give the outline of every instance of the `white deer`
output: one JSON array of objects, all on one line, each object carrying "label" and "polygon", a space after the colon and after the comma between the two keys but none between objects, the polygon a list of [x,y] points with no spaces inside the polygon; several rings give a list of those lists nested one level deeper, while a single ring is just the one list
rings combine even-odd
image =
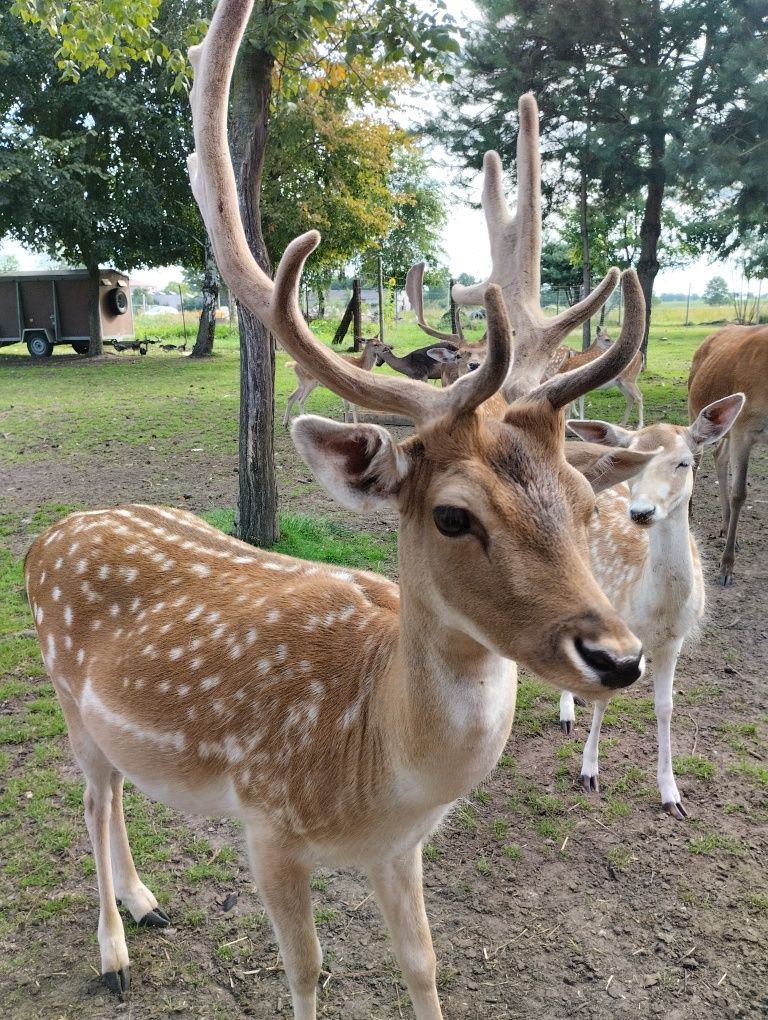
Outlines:
[{"label": "white deer", "polygon": [[[272,282],[251,258],[242,229],[226,137],[227,94],[236,52],[252,5],[241,0],[220,0],[204,44],[190,52],[196,76],[192,100],[197,156],[190,161],[191,179],[224,277],[241,302],[262,318],[287,352],[342,398],[411,417],[416,435],[397,445],[383,428],[303,416],[293,424],[293,441],[318,478],[345,505],[361,511],[386,506],[399,511],[400,587],[374,575],[307,562],[254,549],[210,527],[184,511],[142,505],[74,514],[36,539],[26,559],[26,583],[44,657],[67,721],[72,747],[86,777],[85,816],[95,855],[100,904],[98,935],[104,981],[122,996],[129,989],[129,958],[116,897],[138,921],[162,925],[168,921],[133,866],[122,814],[123,776],[150,795],[184,811],[241,818],[254,876],[277,935],[297,1020],[314,1020],[321,953],[313,922],[308,876],[316,864],[355,864],[369,875],[387,922],[418,1020],[440,1020],[433,949],[421,889],[421,845],[454,803],[486,775],[505,745],[514,713],[517,659],[557,686],[594,698],[634,682],[643,672],[642,648],[601,591],[589,571],[585,529],[595,501],[587,483],[564,459],[563,406],[615,372],[617,360],[632,358],[643,332],[643,301],[635,275],[624,275],[625,328],[608,356],[576,374],[526,389],[499,421],[483,409],[505,380],[510,362],[510,329],[498,287],[487,288],[488,356],[479,368],[443,391],[409,379],[375,376],[336,357],[311,335],[297,301],[300,272],[318,237],[313,232],[289,244]],[[536,105],[523,97],[518,159],[523,169],[538,162]],[[536,202],[537,177],[520,173],[521,202]]]},{"label": "white deer", "polygon": [[[651,661],[658,734],[658,758],[657,781],[664,810],[679,820],[686,816],[672,767],[671,722],[676,664],[685,640],[695,632],[704,614],[705,588],[697,546],[689,527],[688,507],[693,486],[694,457],[726,435],[744,405],[744,394],[734,394],[707,405],[689,427],[658,423],[635,432],[600,421],[568,421],[570,430],[584,439],[640,451],[656,452],[651,461],[626,484],[605,490],[597,498],[597,513],[589,525],[589,542],[593,573],[611,602],[642,641]],[[599,735],[607,701],[595,700],[591,729],[583,753],[581,782],[586,791],[599,792],[598,769]],[[562,730],[570,734],[575,717],[573,695],[565,690],[559,699]]]}]

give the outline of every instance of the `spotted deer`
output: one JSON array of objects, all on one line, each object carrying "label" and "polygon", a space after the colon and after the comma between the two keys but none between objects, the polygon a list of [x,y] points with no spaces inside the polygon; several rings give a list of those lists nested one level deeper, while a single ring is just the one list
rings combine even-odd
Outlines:
[{"label": "spotted deer", "polygon": [[[321,385],[319,381],[306,371],[299,362],[287,362],[285,367],[292,367],[296,375],[298,384],[288,397],[283,419],[283,426],[288,427],[294,402],[298,401],[300,413],[303,414],[306,400],[313,390]],[[369,371],[373,369],[378,360],[375,345],[379,337],[364,340],[363,351],[359,354],[346,354],[336,355],[357,366],[364,370]],[[350,411],[353,422],[358,423],[356,404],[345,401],[345,408]]]},{"label": "spotted deer", "polygon": [[[220,0],[204,43],[189,53],[196,75],[191,98],[197,152],[190,159],[190,177],[224,278],[239,300],[261,317],[288,353],[342,398],[411,417],[415,434],[397,444],[382,427],[301,416],[291,427],[296,447],[318,478],[344,505],[362,511],[387,506],[399,512],[399,586],[363,571],[340,569],[254,549],[210,527],[183,510],[139,505],[73,514],[36,539],[25,561],[26,583],[45,662],[64,711],[72,747],[86,777],[85,817],[95,856],[100,906],[98,934],[103,978],[121,996],[129,990],[129,958],[116,898],[139,923],[163,925],[168,919],[134,869],[123,820],[121,797],[124,775],[146,793],[183,811],[241,818],[255,882],[275,929],[297,1020],[314,1020],[321,952],[312,917],[309,876],[316,864],[355,864],[369,876],[388,926],[418,1020],[441,1020],[433,951],[421,885],[421,844],[459,797],[485,777],[504,747],[514,715],[517,659],[553,684],[593,698],[633,683],[643,672],[642,646],[614,611],[589,571],[585,529],[595,503],[587,481],[564,461],[563,406],[634,354],[642,333],[644,303],[635,277],[625,276],[626,328],[604,363],[524,391],[499,420],[481,410],[507,377],[511,353],[509,324],[498,287],[487,288],[488,355],[483,365],[443,391],[413,380],[374,375],[335,356],[312,336],[297,303],[300,272],[319,239],[313,231],[289,244],[272,282],[253,261],[243,234],[226,136],[227,95],[235,57],[252,4],[241,0]],[[522,99],[519,159],[536,160],[536,102]]]},{"label": "spotted deer", "polygon": [[719,572],[719,583],[724,586],[732,585],[737,542],[736,538],[739,519],[747,494],[747,479],[749,460],[753,445],[768,443],[768,326],[746,326],[732,325],[709,336],[695,352],[689,375],[689,416],[692,421],[707,403],[736,389],[745,393],[746,405],[730,434],[714,450],[722,515],[722,534],[726,537]]},{"label": "spotted deer", "polygon": [[[568,421],[570,430],[585,440],[651,453],[651,460],[625,484],[601,492],[597,499],[597,512],[589,523],[589,545],[593,572],[601,587],[632,631],[639,636],[651,661],[658,742],[657,782],[664,810],[678,820],[687,817],[672,768],[671,723],[676,665],[685,641],[695,634],[705,609],[705,587],[696,541],[689,528],[688,504],[692,493],[694,460],[707,447],[722,441],[739,417],[745,401],[742,393],[724,397],[704,407],[689,427],[658,423],[633,432],[601,421]],[[596,698],[590,732],[584,748],[580,781],[587,792],[599,792],[598,768],[599,736],[607,702]],[[560,718],[563,731],[570,734],[575,719],[573,694],[564,690],[560,700]]]}]

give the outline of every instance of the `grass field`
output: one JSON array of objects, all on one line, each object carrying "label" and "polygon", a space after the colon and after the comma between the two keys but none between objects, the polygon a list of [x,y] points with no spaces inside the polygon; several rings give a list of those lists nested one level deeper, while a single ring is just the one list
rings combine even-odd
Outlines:
[{"label": "grass field", "polygon": [[[711,593],[714,606],[701,646],[682,659],[675,730],[677,769],[692,816],[683,827],[659,812],[654,777],[654,717],[649,688],[611,702],[603,741],[605,780],[603,797],[587,798],[574,784],[582,743],[559,735],[555,692],[530,677],[521,686],[513,738],[495,773],[466,799],[424,849],[428,901],[440,960],[439,991],[453,1020],[510,1020],[532,1015],[548,1020],[610,1020],[614,1015],[704,1017],[758,1017],[748,1004],[768,994],[764,963],[768,924],[764,871],[768,792],[764,676],[751,651],[760,626],[760,576],[747,585]],[[237,334],[221,327],[213,358],[198,362],[153,347],[145,358],[113,353],[92,363],[63,351],[36,363],[20,347],[0,350],[0,473],[10,484],[0,502],[0,1013],[16,1020],[134,1016],[149,1020],[178,1016],[205,1020],[286,1015],[284,976],[279,973],[268,923],[248,877],[236,824],[186,819],[130,790],[126,809],[137,866],[179,928],[171,937],[126,927],[136,978],[133,1004],[118,1008],[97,985],[95,871],[82,820],[82,785],[67,744],[58,703],[42,667],[22,582],[22,554],[34,535],[77,505],[95,505],[109,493],[108,481],[87,500],[52,500],[44,484],[22,509],[14,505],[12,484],[26,472],[75,464],[115,469],[136,459],[137,484],[157,482],[152,499],[174,501],[166,464],[198,472],[196,457],[225,462],[233,494],[238,430],[239,358]],[[363,883],[344,874],[322,872],[313,882],[317,923],[327,952],[320,1015],[337,1020],[411,1016],[384,931]],[[281,552],[394,574],[395,538],[391,523],[329,516],[310,503],[316,488],[289,457],[280,417],[295,379],[279,352],[276,379],[277,454],[281,469]],[[648,371],[641,378],[648,420],[686,421],[686,381],[692,353],[714,326],[658,323],[652,328]],[[586,414],[618,421],[625,405],[618,391],[590,395]],[[427,340],[411,321],[386,336],[401,353]],[[317,388],[306,410],[340,417],[340,399]],[[232,503],[224,500],[205,516],[224,530],[232,528]],[[137,330],[181,340],[177,328],[152,321]],[[220,903],[236,888],[242,907],[225,914]],[[336,324],[324,324],[320,334],[328,341]]]}]

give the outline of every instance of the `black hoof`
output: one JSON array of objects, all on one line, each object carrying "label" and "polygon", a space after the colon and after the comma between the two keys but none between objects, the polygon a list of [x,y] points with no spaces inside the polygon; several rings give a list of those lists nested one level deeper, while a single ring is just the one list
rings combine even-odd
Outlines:
[{"label": "black hoof", "polygon": [[599,783],[598,775],[591,776],[584,774],[580,775],[580,784],[583,790],[588,793],[600,793]]},{"label": "black hoof", "polygon": [[170,918],[161,908],[157,907],[143,916],[139,922],[139,926],[156,927],[168,927],[171,923]]},{"label": "black hoof", "polygon": [[669,802],[663,803],[663,808],[666,813],[677,820],[683,820],[688,817],[686,810],[681,803]]},{"label": "black hoof", "polygon": [[587,704],[586,700],[578,696],[574,696],[574,702],[577,706],[586,708]]},{"label": "black hoof", "polygon": [[113,992],[117,994],[121,1001],[125,999],[130,989],[130,967],[127,966],[118,971],[108,972],[102,975],[102,979],[105,985]]},{"label": "black hoof", "polygon": [[572,733],[573,725],[570,720],[564,720],[560,719],[560,726],[562,731],[565,735],[569,735]]}]

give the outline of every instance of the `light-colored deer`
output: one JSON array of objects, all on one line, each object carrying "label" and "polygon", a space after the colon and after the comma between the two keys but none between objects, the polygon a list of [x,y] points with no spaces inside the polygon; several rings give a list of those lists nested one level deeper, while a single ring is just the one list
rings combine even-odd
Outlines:
[{"label": "light-colored deer", "polygon": [[483,351],[479,352],[473,349],[461,348],[454,350],[444,347],[431,348],[427,351],[427,355],[439,364],[441,383],[443,387],[450,386],[467,373],[476,370],[481,365],[485,355],[485,344]]},{"label": "light-colored deer", "polygon": [[[693,464],[704,448],[719,442],[738,419],[745,400],[743,394],[729,395],[704,407],[689,428],[659,423],[634,432],[600,421],[568,421],[570,431],[589,441],[655,454],[647,465],[626,484],[601,492],[597,499],[597,513],[589,524],[589,544],[593,572],[602,588],[633,632],[639,636],[651,660],[658,736],[657,781],[664,810],[679,820],[687,815],[672,771],[671,724],[675,672],[682,645],[697,629],[704,613],[705,587],[696,542],[689,529],[688,506],[693,486]],[[596,699],[590,733],[583,752],[581,782],[586,791],[599,792],[598,757],[600,730],[607,702]],[[565,690],[560,698],[560,719],[563,730],[570,734],[575,717],[573,695]],[[578,446],[569,461],[578,465]]]},{"label": "light-colored deer", "polygon": [[[481,409],[505,380],[510,362],[510,330],[499,290],[487,288],[488,356],[482,366],[443,391],[408,379],[377,376],[339,359],[314,339],[302,317],[297,299],[300,271],[319,238],[311,232],[289,245],[271,282],[248,251],[240,220],[226,133],[227,96],[235,56],[252,4],[241,0],[220,0],[204,44],[190,52],[196,78],[191,97],[197,154],[190,158],[190,174],[223,277],[241,302],[262,318],[287,352],[342,398],[413,418],[417,432],[398,445],[383,428],[303,416],[293,423],[293,441],[320,481],[345,505],[362,511],[387,505],[399,511],[400,587],[374,575],[311,563],[254,549],[214,530],[185,511],[139,506],[74,514],[36,539],[26,559],[26,583],[45,661],[64,711],[73,748],[86,776],[85,814],[97,864],[101,969],[107,984],[123,995],[129,984],[129,960],[116,896],[137,921],[162,925],[168,920],[134,870],[122,815],[123,775],[148,794],[185,811],[242,818],[255,881],[275,929],[298,1020],[313,1020],[321,954],[313,922],[308,875],[318,862],[355,864],[369,875],[390,930],[418,1020],[440,1020],[435,961],[421,887],[421,843],[458,798],[483,778],[504,748],[514,712],[517,659],[553,684],[592,697],[631,684],[643,671],[641,648],[596,584],[587,564],[586,525],[595,503],[587,482],[564,460],[562,407],[634,355],[642,332],[644,302],[635,276],[625,275],[626,328],[605,361],[523,392],[499,421]],[[531,96],[522,99],[518,161],[537,162],[537,108]]]},{"label": "light-colored deer", "polygon": [[[644,427],[644,409],[643,396],[637,381],[642,368],[642,356],[639,351],[629,364],[618,373],[616,377],[600,387],[601,390],[618,387],[624,396],[626,403],[626,413],[620,425],[627,426],[633,410],[637,405],[638,421],[638,430]],[[557,373],[568,372],[578,368],[603,354],[610,346],[612,342],[605,331],[599,326],[596,340],[584,351],[578,352],[566,347],[558,348],[546,369],[543,378],[548,378]],[[578,403],[578,416],[584,419],[584,396],[580,396]]]},{"label": "light-colored deer", "polygon": [[[288,396],[282,426],[287,427],[289,423],[293,404],[298,401],[300,413],[303,414],[306,400],[313,390],[322,384],[305,370],[299,362],[289,361],[285,366],[293,368],[296,375],[298,384],[294,391]],[[378,337],[364,340],[363,351],[359,354],[341,354],[337,356],[366,371],[372,370],[378,360],[375,345],[378,341]],[[352,402],[344,401],[345,410],[350,411],[354,423],[358,422],[356,405]]]},{"label": "light-colored deer", "polygon": [[695,419],[706,404],[729,392],[744,391],[746,398],[746,406],[730,433],[714,451],[722,514],[722,533],[726,538],[720,565],[719,582],[725,586],[732,585],[735,556],[737,548],[736,536],[741,510],[747,495],[747,475],[752,445],[768,443],[768,326],[729,326],[708,337],[695,353],[689,376],[689,417]]}]

